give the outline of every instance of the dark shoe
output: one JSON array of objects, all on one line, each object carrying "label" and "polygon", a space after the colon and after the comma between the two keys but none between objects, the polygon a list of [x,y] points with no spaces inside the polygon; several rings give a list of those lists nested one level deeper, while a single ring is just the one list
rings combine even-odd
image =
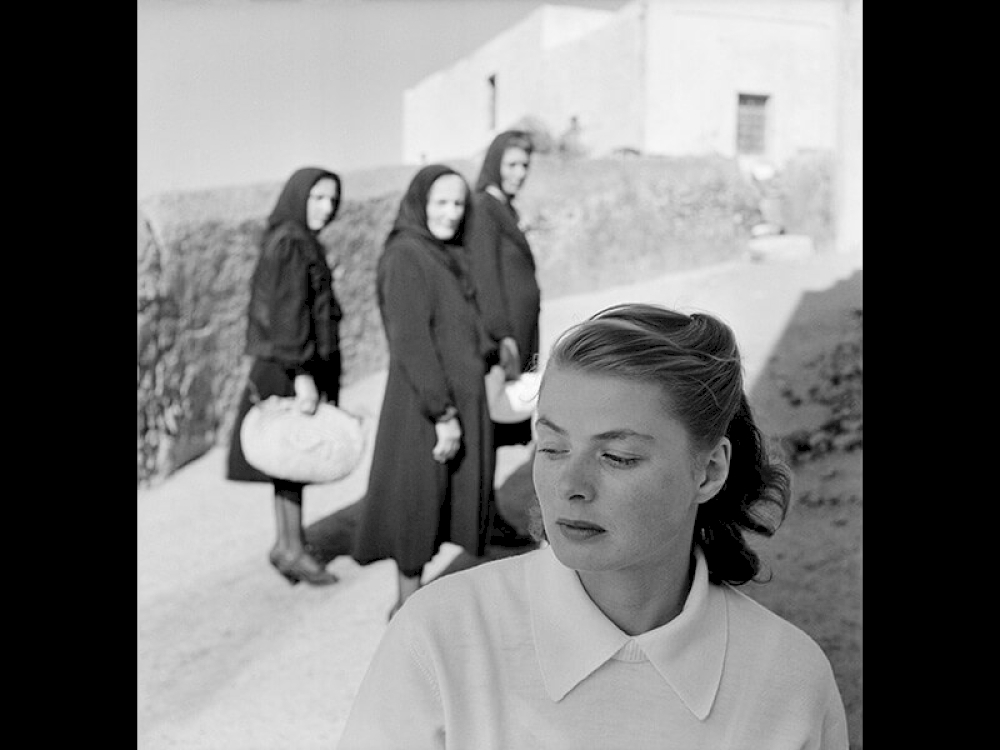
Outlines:
[{"label": "dark shoe", "polygon": [[293,586],[301,581],[318,586],[329,585],[338,582],[339,578],[334,574],[326,570],[313,558],[305,550],[293,556],[283,551],[272,550],[269,556],[270,562],[277,570]]}]

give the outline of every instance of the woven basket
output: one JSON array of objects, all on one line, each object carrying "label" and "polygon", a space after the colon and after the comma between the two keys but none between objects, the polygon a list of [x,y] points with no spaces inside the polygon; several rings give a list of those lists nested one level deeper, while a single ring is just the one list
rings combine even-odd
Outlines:
[{"label": "woven basket", "polygon": [[331,404],[321,403],[315,414],[307,415],[295,408],[294,399],[273,396],[254,405],[246,415],[241,426],[240,435],[244,455],[248,463],[271,477],[292,481],[313,484],[329,483],[346,477],[357,467],[365,449],[365,438],[360,419]]}]

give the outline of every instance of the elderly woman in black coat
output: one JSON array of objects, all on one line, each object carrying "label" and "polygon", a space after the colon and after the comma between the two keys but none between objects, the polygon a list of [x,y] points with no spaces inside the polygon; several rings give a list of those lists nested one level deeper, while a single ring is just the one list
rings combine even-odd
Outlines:
[{"label": "elderly woman in black coat", "polygon": [[332,287],[332,274],[317,236],[334,218],[339,207],[341,182],[337,174],[314,166],[296,170],[285,184],[267,221],[251,283],[248,316],[246,353],[254,358],[238,409],[229,446],[227,480],[273,483],[277,538],[268,558],[277,571],[293,584],[303,581],[313,585],[328,585],[338,580],[308,552],[302,522],[303,484],[271,477],[247,463],[239,436],[243,420],[255,401],[273,396],[295,397],[296,407],[305,413],[315,413],[321,398],[337,405],[341,365],[338,326],[342,314]]},{"label": "elderly woman in black coat", "polygon": [[483,326],[461,247],[469,190],[464,178],[446,165],[428,165],[417,172],[406,191],[377,267],[377,296],[389,350],[388,377],[376,437],[367,496],[358,528],[353,555],[361,565],[392,558],[398,569],[398,596],[390,617],[421,584],[423,569],[445,541],[457,544],[478,557],[484,554],[489,529],[494,470],[494,453],[484,377],[495,348]]}]

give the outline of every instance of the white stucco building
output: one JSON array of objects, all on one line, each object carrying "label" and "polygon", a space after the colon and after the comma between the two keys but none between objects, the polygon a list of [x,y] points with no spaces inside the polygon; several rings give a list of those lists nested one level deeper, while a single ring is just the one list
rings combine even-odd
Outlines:
[{"label": "white stucco building", "polygon": [[485,148],[492,136],[526,116],[539,117],[556,137],[563,133],[576,117],[582,144],[595,156],[623,148],[668,155],[757,153],[779,163],[801,148],[835,148],[846,20],[848,0],[633,0],[617,11],[545,5],[459,62],[422,80],[404,93],[403,160],[408,163],[472,156]]},{"label": "white stucco building", "polygon": [[632,0],[615,12],[546,4],[460,61],[425,78],[403,94],[403,162],[412,163],[479,157],[495,134],[528,117],[540,119],[557,140],[576,121],[580,146],[595,157],[625,149],[670,156],[713,154],[767,162],[779,167],[798,152],[813,149],[831,150],[852,165],[843,169],[842,201],[857,205],[853,221],[860,242],[861,81],[861,0]]}]

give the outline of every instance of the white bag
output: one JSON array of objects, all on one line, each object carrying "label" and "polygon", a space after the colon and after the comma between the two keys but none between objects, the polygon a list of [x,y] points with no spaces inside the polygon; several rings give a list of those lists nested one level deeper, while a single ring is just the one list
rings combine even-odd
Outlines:
[{"label": "white bag", "polygon": [[365,438],[360,419],[328,403],[321,403],[314,415],[308,415],[295,408],[295,398],[272,396],[255,404],[247,413],[241,426],[240,435],[244,455],[248,463],[269,476],[290,481],[314,484],[333,482],[350,474],[359,464],[365,445]]},{"label": "white bag", "polygon": [[515,381],[506,381],[503,368],[495,364],[485,378],[490,415],[492,420],[497,423],[510,424],[522,422],[531,418],[537,405],[537,400],[540,383],[540,372],[525,372]]}]

